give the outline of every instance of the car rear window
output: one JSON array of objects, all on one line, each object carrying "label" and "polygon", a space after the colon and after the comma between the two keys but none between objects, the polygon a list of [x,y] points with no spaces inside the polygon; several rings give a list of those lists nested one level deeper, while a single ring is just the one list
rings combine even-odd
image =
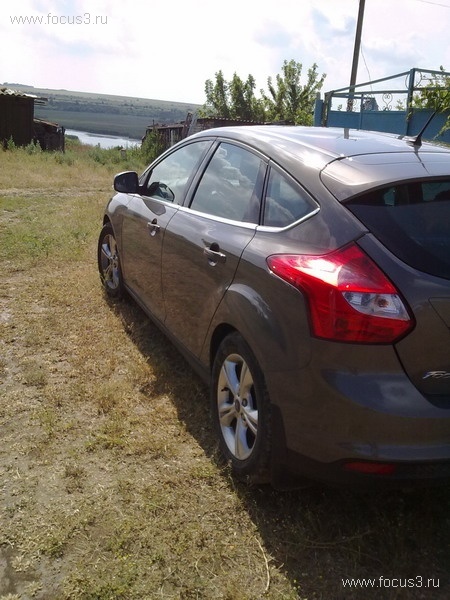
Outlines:
[{"label": "car rear window", "polygon": [[450,179],[405,183],[375,190],[352,199],[345,204],[351,211],[387,248],[407,264],[422,271],[441,278],[450,279]]}]

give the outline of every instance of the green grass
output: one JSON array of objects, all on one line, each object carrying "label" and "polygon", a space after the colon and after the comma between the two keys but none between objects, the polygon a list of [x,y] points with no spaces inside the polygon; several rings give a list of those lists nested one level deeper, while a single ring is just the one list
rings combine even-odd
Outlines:
[{"label": "green grass", "polygon": [[[249,488],[234,481],[219,457],[209,420],[207,391],[169,342],[131,301],[108,302],[102,293],[96,268],[96,247],[104,206],[111,193],[112,176],[126,165],[141,170],[143,163],[139,156],[120,157],[73,144],[65,156],[16,150],[0,153],[0,259],[2,275],[0,290],[0,567],[4,565],[9,578],[0,577],[0,599],[73,600],[222,599],[233,600],[445,600],[449,597],[450,493],[448,488],[407,493],[377,491],[365,494],[319,487],[281,492],[265,487]],[[434,578],[440,587],[353,589],[343,587],[342,578],[380,578]]]}]

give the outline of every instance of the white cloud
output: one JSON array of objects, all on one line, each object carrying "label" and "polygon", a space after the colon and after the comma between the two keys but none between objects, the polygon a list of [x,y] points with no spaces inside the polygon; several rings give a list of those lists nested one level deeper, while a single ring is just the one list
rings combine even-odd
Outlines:
[{"label": "white cloud", "polygon": [[[2,3],[0,7],[0,76],[3,81],[28,83],[40,87],[59,88],[200,103],[204,102],[204,82],[221,69],[228,80],[235,72],[243,78],[253,74],[257,89],[266,87],[267,78],[280,72],[283,61],[293,59],[303,64],[304,73],[316,62],[320,73],[327,73],[323,91],[345,87],[349,82],[359,0],[279,0],[275,3],[271,0],[230,0],[219,7],[204,0],[169,0],[153,3],[71,0],[56,1],[18,0],[13,5]],[[441,65],[450,70],[450,47],[447,42],[447,25],[450,21],[450,0],[440,0],[434,4],[420,0],[366,0],[362,39],[363,56],[359,60],[358,82],[385,77],[416,67],[438,69]],[[13,24],[12,17],[42,17],[42,24]],[[69,17],[81,22],[69,24]]]}]

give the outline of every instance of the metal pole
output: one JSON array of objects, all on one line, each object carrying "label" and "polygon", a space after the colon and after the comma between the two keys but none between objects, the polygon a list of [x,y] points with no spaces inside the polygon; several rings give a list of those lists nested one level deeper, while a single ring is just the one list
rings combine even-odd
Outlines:
[{"label": "metal pole", "polygon": [[350,97],[349,97],[347,110],[351,111],[353,107],[353,100],[351,95],[354,91],[354,87],[356,83],[359,56],[360,52],[361,41],[362,27],[364,14],[365,4],[365,0],[360,0],[359,7],[357,25],[355,39],[353,58],[351,74],[350,81]]}]

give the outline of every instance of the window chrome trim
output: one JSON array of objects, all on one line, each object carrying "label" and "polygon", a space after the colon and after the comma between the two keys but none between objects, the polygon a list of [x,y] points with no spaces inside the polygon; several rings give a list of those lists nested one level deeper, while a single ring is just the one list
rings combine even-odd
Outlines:
[{"label": "window chrome trim", "polygon": [[261,226],[256,223],[252,222],[235,220],[229,219],[222,217],[213,215],[209,213],[193,209],[187,206],[179,206],[179,212],[186,212],[189,214],[199,216],[213,221],[222,223],[230,225],[243,227],[249,229],[255,230]]},{"label": "window chrome trim", "polygon": [[288,230],[300,224],[309,219],[315,215],[321,210],[319,205],[309,213],[305,215],[299,219],[283,227],[278,227],[262,225],[257,225],[257,231],[268,232],[280,232]]}]

